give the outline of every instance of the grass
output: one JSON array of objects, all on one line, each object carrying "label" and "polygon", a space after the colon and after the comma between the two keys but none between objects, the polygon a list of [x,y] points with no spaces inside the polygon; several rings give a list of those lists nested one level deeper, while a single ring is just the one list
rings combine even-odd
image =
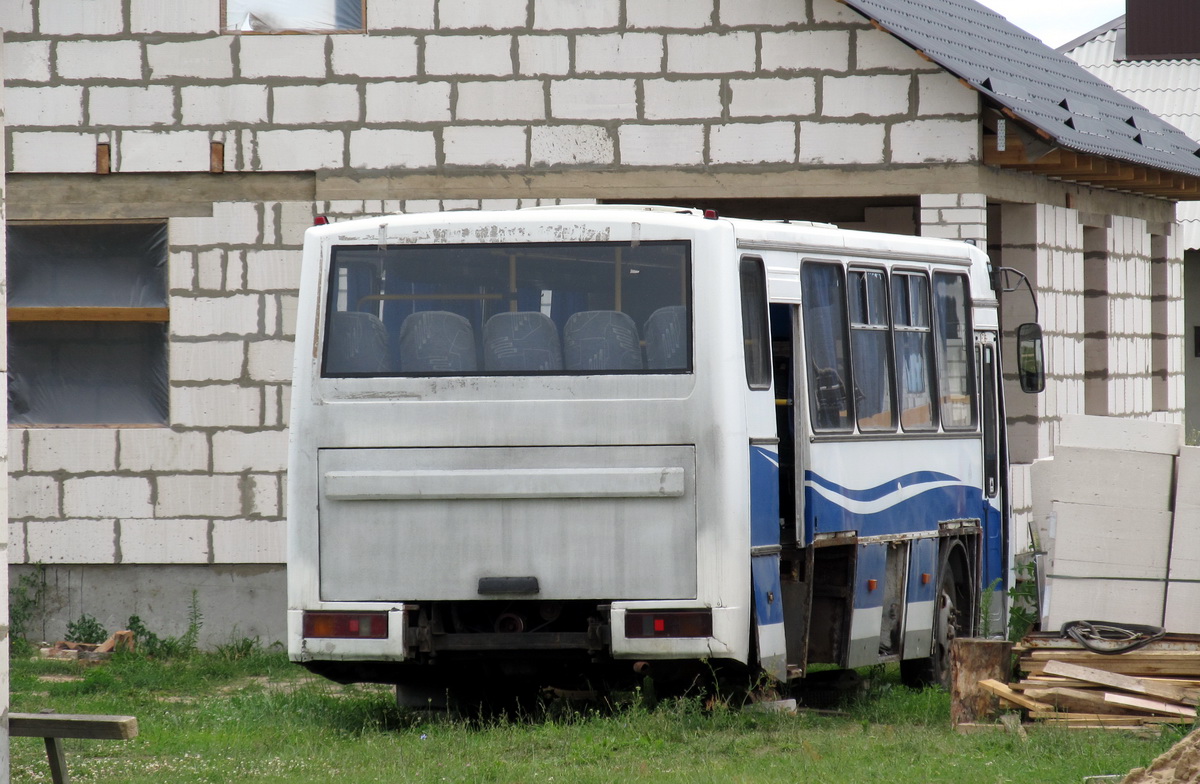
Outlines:
[{"label": "grass", "polygon": [[[608,782],[634,780],[649,782],[954,782],[958,784],[1079,784],[1085,776],[1119,773],[1148,763],[1183,734],[1175,729],[1150,739],[1121,733],[1030,727],[1027,740],[1001,731],[961,736],[949,728],[949,696],[937,691],[911,691],[899,685],[894,671],[872,673],[870,689],[836,714],[781,715],[706,708],[698,698],[665,703],[652,710],[634,703],[610,714],[584,710],[535,720],[468,722],[398,710],[389,689],[370,686],[340,687],[303,673],[278,654],[254,650],[239,656],[202,654],[165,662],[127,653],[103,665],[13,660],[11,709],[30,713],[49,707],[59,712],[132,714],[139,718],[140,736],[132,741],[67,741],[68,766],[76,782],[228,782]],[[50,781],[41,740],[14,738],[11,743],[13,781]]]}]

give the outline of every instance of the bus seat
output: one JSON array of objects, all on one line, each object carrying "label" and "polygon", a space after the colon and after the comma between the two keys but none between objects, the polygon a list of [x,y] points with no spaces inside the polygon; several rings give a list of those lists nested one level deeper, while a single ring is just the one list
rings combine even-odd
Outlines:
[{"label": "bus seat", "polygon": [[654,311],[646,321],[642,331],[646,344],[646,361],[647,369],[656,370],[681,370],[687,368],[688,358],[688,327],[686,307],[682,305],[661,307]]},{"label": "bus seat", "polygon": [[327,342],[324,375],[335,376],[345,373],[375,373],[389,370],[388,347],[388,334],[381,320],[372,313],[348,311],[339,311],[331,314]]},{"label": "bus seat", "polygon": [[643,367],[639,337],[636,325],[628,315],[619,311],[596,310],[576,312],[568,319],[563,329],[564,363],[567,370],[576,371],[599,370],[637,370]]},{"label": "bus seat", "polygon": [[458,314],[446,311],[420,311],[407,316],[401,326],[398,341],[401,371],[407,373],[431,372],[436,373],[468,372],[477,370],[477,352],[473,329],[469,320]]},{"label": "bus seat", "polygon": [[502,312],[493,316],[485,323],[483,335],[484,369],[490,371],[548,371],[561,370],[563,365],[562,354],[557,328],[549,316],[537,311]]}]

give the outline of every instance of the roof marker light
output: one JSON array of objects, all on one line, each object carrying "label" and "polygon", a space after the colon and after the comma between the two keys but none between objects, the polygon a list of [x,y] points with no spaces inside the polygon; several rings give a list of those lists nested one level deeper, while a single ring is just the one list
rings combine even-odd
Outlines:
[{"label": "roof marker light", "polygon": [[325,225],[329,224],[329,218],[324,215],[317,215],[314,219],[313,225]]},{"label": "roof marker light", "polygon": [[711,220],[715,220],[719,218],[717,210],[713,209],[705,209],[703,213],[703,218]]}]

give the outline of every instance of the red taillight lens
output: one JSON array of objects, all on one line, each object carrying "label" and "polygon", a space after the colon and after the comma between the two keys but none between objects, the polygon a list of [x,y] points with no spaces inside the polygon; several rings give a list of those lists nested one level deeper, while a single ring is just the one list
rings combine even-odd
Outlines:
[{"label": "red taillight lens", "polygon": [[625,616],[625,637],[630,638],[708,637],[712,636],[712,618],[710,610],[680,610],[678,611],[641,611],[627,612]]},{"label": "red taillight lens", "polygon": [[386,613],[318,612],[305,612],[303,618],[303,636],[310,638],[353,638],[384,639],[388,638],[388,618]]}]

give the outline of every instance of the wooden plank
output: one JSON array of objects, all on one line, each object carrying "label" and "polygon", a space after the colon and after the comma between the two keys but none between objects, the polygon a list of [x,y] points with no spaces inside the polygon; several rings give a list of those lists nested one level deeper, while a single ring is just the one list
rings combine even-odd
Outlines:
[{"label": "wooden plank", "polygon": [[167,322],[169,318],[169,308],[141,307],[14,307],[8,309],[8,321],[13,322],[82,321],[140,322]]},{"label": "wooden plank", "polygon": [[[1105,698],[1107,693],[1064,687],[1054,687],[1050,688],[1027,690],[1023,692],[1028,698],[1054,705],[1059,711],[1072,712],[1088,712],[1107,713],[1119,710],[1110,707]],[[1119,712],[1125,712],[1123,708]]]},{"label": "wooden plank", "polygon": [[1197,715],[1195,708],[1162,701],[1122,694],[1105,692],[1105,701],[1111,704],[1151,713],[1195,719]]},{"label": "wooden plank", "polygon": [[1043,668],[1044,672],[1099,684],[1130,692],[1182,703],[1194,706],[1200,704],[1200,692],[1179,687],[1143,680],[1132,676],[1067,662],[1051,660]]},{"label": "wooden plank", "polygon": [[1053,711],[1053,706],[1028,698],[1021,694],[1014,691],[1005,684],[993,679],[980,680],[980,686],[1013,705],[1030,710],[1045,711]]},{"label": "wooden plank", "polygon": [[136,737],[138,732],[137,718],[132,716],[102,715],[47,714],[9,713],[9,735],[19,737],[114,739],[130,739]]}]

